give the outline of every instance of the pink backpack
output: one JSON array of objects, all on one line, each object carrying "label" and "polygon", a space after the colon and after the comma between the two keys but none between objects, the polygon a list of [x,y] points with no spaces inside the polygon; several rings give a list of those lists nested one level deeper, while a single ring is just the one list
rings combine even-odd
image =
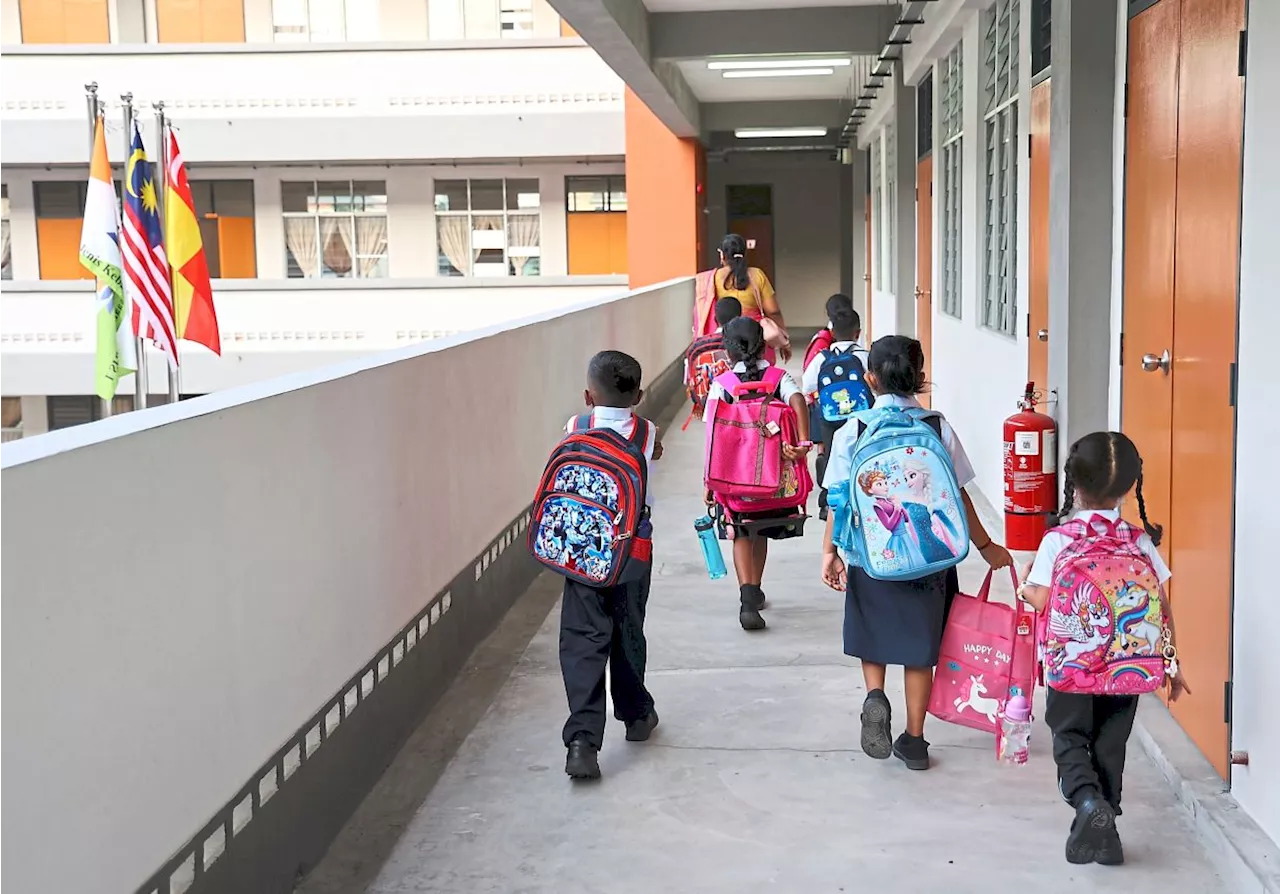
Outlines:
[{"label": "pink backpack", "polygon": [[1151,562],[1138,543],[1141,532],[1128,523],[1095,516],[1088,521],[1076,519],[1053,530],[1073,539],[1055,560],[1049,602],[1042,616],[1039,633],[1046,685],[1058,691],[1087,694],[1134,695],[1153,691],[1162,685],[1166,671],[1167,621],[1162,587]]},{"label": "pink backpack", "polygon": [[743,382],[732,371],[716,377],[727,397],[715,402],[714,415],[708,428],[704,479],[706,486],[726,509],[736,512],[758,512],[797,508],[805,505],[812,488],[807,463],[784,460],[782,453],[783,443],[795,445],[799,439],[795,410],[778,398],[778,388],[784,374],[778,367],[769,367],[758,382]]}]

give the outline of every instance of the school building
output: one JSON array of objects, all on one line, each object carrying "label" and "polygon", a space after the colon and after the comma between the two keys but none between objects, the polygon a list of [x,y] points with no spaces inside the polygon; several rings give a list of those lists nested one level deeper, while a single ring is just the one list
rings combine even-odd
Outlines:
[{"label": "school building", "polygon": [[[1280,203],[1280,5],[1267,0],[596,0],[379,1],[4,0],[4,183],[3,394],[26,414],[53,413],[48,395],[87,395],[93,358],[71,236],[86,165],[82,84],[95,79],[118,120],[118,93],[131,89],[147,120],[152,98],[166,98],[224,267],[215,285],[229,357],[219,367],[190,348],[194,399],[9,442],[3,449],[6,763],[25,771],[9,779],[6,878],[23,890],[288,891],[319,864],[330,869],[298,890],[827,890],[833,879],[898,891],[987,889],[995,865],[1016,885],[1068,891],[1059,852],[1037,858],[1023,836],[1067,832],[1042,724],[1033,745],[1036,784],[996,777],[987,745],[930,720],[945,759],[924,790],[876,774],[857,750],[857,708],[838,657],[839,601],[817,583],[817,530],[771,556],[770,600],[791,620],[744,644],[722,590],[709,591],[688,523],[700,512],[695,436],[671,425],[660,487],[651,645],[668,749],[605,748],[603,786],[585,794],[560,778],[553,583],[537,578],[524,544],[532,491],[563,420],[579,410],[587,359],[609,346],[641,360],[653,416],[678,397],[696,272],[711,266],[724,232],[747,236],[751,263],[768,272],[793,334],[822,327],[825,298],[844,290],[863,312],[864,338],[911,333],[926,345],[932,400],[963,437],[986,512],[1003,502],[1002,424],[1031,379],[1058,427],[1059,452],[1091,430],[1122,429],[1139,444],[1149,517],[1163,523],[1187,698],[1140,709],[1121,832],[1159,890],[1280,891],[1280,718],[1267,681],[1280,677],[1280,602],[1270,597],[1275,374],[1270,367],[1280,260],[1269,209]],[[1132,876],[1088,875],[1096,890],[1132,890]],[[617,886],[573,874],[584,864],[623,875]]]}]

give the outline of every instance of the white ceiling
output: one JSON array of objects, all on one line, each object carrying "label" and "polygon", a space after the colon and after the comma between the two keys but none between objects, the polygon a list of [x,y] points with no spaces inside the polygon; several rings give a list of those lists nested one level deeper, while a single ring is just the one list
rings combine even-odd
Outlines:
[{"label": "white ceiling", "polygon": [[807,7],[880,6],[891,6],[897,11],[898,3],[886,3],[886,0],[804,0],[800,2],[784,0],[644,0],[644,4],[650,12],[664,12],[729,11]]},{"label": "white ceiling", "polygon": [[[780,100],[832,99],[852,99],[861,87],[876,56],[851,56],[852,64],[845,67],[836,67],[833,75],[762,78],[724,78],[722,71],[708,69],[706,59],[681,61],[677,63],[689,86],[701,102],[742,102]],[[833,54],[827,54],[824,58],[834,58]]]}]

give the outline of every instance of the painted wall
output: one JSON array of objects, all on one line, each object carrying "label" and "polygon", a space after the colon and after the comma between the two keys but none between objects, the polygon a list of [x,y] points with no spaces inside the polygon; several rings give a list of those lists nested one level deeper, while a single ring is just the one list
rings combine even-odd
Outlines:
[{"label": "painted wall", "polygon": [[626,173],[628,194],[627,242],[630,284],[635,288],[697,272],[699,235],[699,183],[703,149],[697,140],[677,138],[628,87],[625,94]]},{"label": "painted wall", "polygon": [[[725,160],[709,160],[707,180],[709,243],[699,265],[705,268],[716,264],[715,251],[727,229],[726,187],[730,185],[768,184],[772,187],[775,285],[781,309],[789,326],[818,327],[826,325],[824,306],[828,297],[841,289],[842,265],[850,263],[850,248],[842,242],[850,230],[841,221],[842,164],[817,153],[730,153]],[[859,184],[857,208],[860,214],[862,189]]]},{"label": "painted wall", "polygon": [[[1030,107],[1029,10],[1024,7],[1021,31],[1018,148],[1017,314],[1018,330],[1014,338],[978,326],[980,315],[982,235],[985,225],[983,193],[984,133],[979,102],[982,66],[979,15],[971,9],[963,26],[964,107],[963,112],[961,318],[941,313],[941,301],[933,301],[933,405],[949,418],[961,438],[977,472],[977,485],[998,509],[1003,498],[1002,422],[1013,411],[1027,379],[1027,340],[1023,322],[1029,306],[1029,236],[1026,222],[1029,218],[1029,169],[1026,150]],[[940,189],[934,189],[934,247],[942,245]],[[933,281],[941,282],[935,251]],[[940,56],[954,47],[954,42],[939,45]],[[941,155],[935,127],[935,158]]]},{"label": "painted wall", "polygon": [[1280,712],[1275,711],[1274,681],[1280,678],[1280,652],[1275,648],[1274,631],[1280,628],[1280,602],[1273,597],[1275,569],[1269,555],[1274,548],[1274,495],[1280,486],[1280,475],[1274,459],[1274,444],[1280,441],[1280,420],[1275,411],[1275,333],[1280,327],[1280,306],[1275,299],[1275,283],[1280,280],[1280,253],[1276,252],[1274,207],[1280,199],[1280,168],[1275,163],[1275,148],[1280,142],[1280,106],[1274,100],[1280,88],[1280,4],[1252,3],[1249,12],[1249,44],[1244,143],[1241,264],[1239,305],[1236,527],[1232,678],[1235,686],[1231,748],[1249,753],[1249,766],[1231,768],[1232,794],[1274,841],[1280,842]]},{"label": "painted wall", "polygon": [[[693,287],[689,280],[339,365],[6,444],[1,454],[3,513],[24,520],[3,537],[3,718],[23,734],[4,738],[4,761],[14,769],[4,793],[5,810],[24,819],[5,831],[5,881],[16,891],[130,891],[140,884],[246,783],[266,760],[460,572],[459,557],[479,556],[526,506],[559,426],[580,405],[585,365],[607,332],[653,376],[678,358],[686,345]],[[464,388],[423,388],[425,382],[475,382],[491,372],[495,355],[540,375],[511,379],[508,409],[496,414]],[[64,547],[100,539],[105,518],[122,530],[149,530],[148,539],[109,552]],[[460,454],[455,440],[439,435],[446,417],[460,431],[483,432]],[[182,500],[165,488],[138,488],[143,480],[183,482]],[[211,549],[236,561],[210,561]]]}]

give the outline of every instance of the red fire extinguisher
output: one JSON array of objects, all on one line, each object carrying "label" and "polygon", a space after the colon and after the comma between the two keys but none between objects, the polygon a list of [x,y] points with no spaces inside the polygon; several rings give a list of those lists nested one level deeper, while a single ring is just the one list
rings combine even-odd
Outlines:
[{"label": "red fire extinguisher", "polygon": [[1012,550],[1035,551],[1049,525],[1049,515],[1057,510],[1057,478],[1056,425],[1052,418],[1035,410],[1036,398],[1033,382],[1028,382],[1024,396],[1018,403],[1019,412],[1004,421],[1004,501],[1006,546]]}]

